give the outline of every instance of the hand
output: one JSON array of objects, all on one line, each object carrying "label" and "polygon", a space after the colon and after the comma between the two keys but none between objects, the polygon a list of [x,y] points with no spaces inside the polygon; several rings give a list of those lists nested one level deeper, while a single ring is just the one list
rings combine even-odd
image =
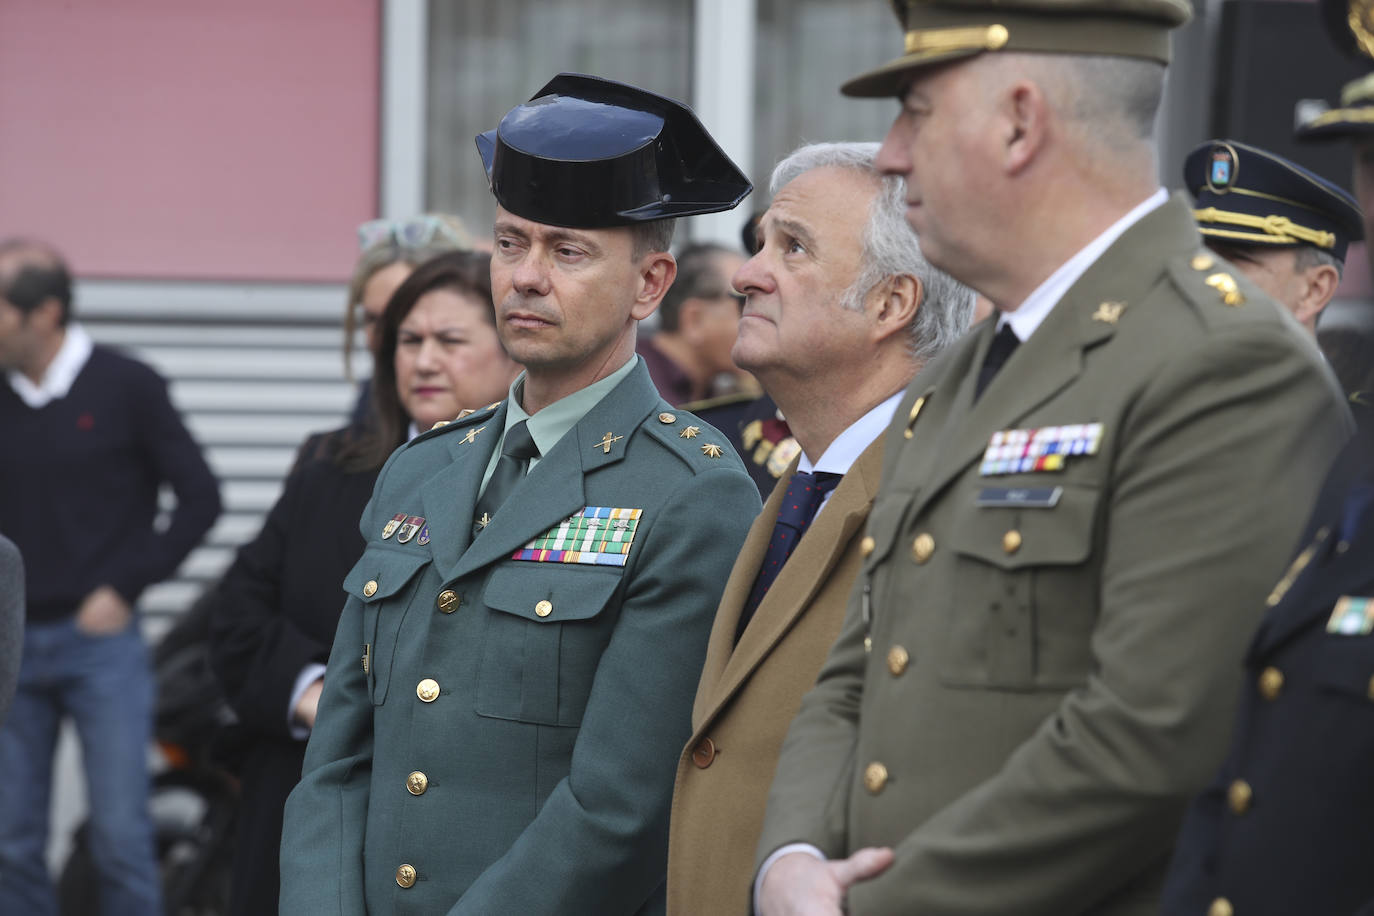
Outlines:
[{"label": "hand", "polygon": [[76,627],[86,635],[100,636],[111,635],[122,631],[130,624],[133,614],[129,605],[116,590],[109,586],[101,586],[89,594],[82,603],[76,615]]},{"label": "hand", "polygon": [[315,723],[322,690],[323,678],[316,680],[304,689],[293,711],[294,719],[308,729],[312,729]]},{"label": "hand", "polygon": [[859,850],[845,860],[824,861],[804,852],[791,853],[776,860],[767,871],[760,889],[760,916],[840,916],[845,912],[845,896],[848,889],[857,882],[875,877],[892,863],[894,855],[891,849],[870,847]]}]

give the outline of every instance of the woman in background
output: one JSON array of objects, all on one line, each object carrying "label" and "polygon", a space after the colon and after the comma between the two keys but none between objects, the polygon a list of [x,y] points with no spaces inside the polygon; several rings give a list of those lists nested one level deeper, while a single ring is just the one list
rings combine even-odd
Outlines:
[{"label": "woman in background", "polygon": [[[348,304],[345,313],[343,351],[346,372],[351,377],[353,352],[356,330],[361,327],[368,352],[375,359],[379,342],[378,327],[383,312],[392,295],[417,265],[448,251],[474,249],[473,239],[459,218],[444,214],[426,214],[406,220],[377,219],[361,224],[357,230],[361,254],[348,284]],[[365,422],[368,417],[371,379],[360,382],[359,395],[352,414],[355,423]]]},{"label": "woman in background", "polygon": [[503,351],[496,336],[489,275],[489,255],[454,251],[419,265],[393,294],[378,328],[370,422],[309,438],[259,536],[243,547],[217,587],[211,591],[212,665],[239,720],[235,744],[243,790],[234,866],[231,914],[276,913],[283,803],[299,778],[306,740],[314,723],[324,669],[343,602],[342,580],[364,550],[357,524],[381,466],[392,451],[417,433],[456,416],[463,407],[480,407],[501,398],[520,369]]}]

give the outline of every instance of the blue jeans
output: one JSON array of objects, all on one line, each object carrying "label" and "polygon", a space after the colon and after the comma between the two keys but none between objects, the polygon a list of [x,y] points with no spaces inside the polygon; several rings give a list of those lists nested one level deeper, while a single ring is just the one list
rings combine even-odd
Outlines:
[{"label": "blue jeans", "polygon": [[69,621],[26,626],[18,690],[0,738],[0,915],[57,916],[56,893],[46,865],[54,749],[62,716],[71,715],[81,744],[90,813],[90,848],[100,880],[101,916],[155,916],[161,914],[160,881],[148,804],[149,779],[147,765],[154,688],[148,658],[136,621],[119,634],[88,636]]}]

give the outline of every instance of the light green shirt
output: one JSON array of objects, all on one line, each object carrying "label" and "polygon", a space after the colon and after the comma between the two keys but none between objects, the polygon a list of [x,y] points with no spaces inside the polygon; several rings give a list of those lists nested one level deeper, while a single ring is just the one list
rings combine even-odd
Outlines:
[{"label": "light green shirt", "polygon": [[[515,423],[525,421],[529,432],[541,455],[546,455],[573,426],[632,372],[640,358],[636,354],[619,369],[602,379],[543,408],[534,415],[527,414],[521,405],[525,375],[523,371],[512,383],[509,390],[507,415],[501,437],[494,450],[485,471],[478,496],[484,491],[500,457],[505,435]],[[537,465],[540,459],[531,458],[526,474]]]}]

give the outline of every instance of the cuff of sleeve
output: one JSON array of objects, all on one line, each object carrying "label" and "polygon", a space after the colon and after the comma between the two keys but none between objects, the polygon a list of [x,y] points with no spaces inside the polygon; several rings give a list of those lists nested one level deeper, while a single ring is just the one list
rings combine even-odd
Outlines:
[{"label": "cuff of sleeve", "polygon": [[316,681],[324,677],[326,670],[326,666],[316,663],[311,663],[303,668],[294,683],[287,709],[287,722],[291,737],[297,740],[307,740],[310,734],[310,729],[299,722],[294,717],[294,711],[301,697],[307,688]]},{"label": "cuff of sleeve", "polygon": [[753,887],[753,913],[762,914],[760,895],[761,888],[767,872],[777,860],[791,853],[804,853],[813,856],[822,861],[827,861],[826,855],[816,846],[806,843],[790,843],[779,848],[767,857],[760,867],[756,876]]}]

